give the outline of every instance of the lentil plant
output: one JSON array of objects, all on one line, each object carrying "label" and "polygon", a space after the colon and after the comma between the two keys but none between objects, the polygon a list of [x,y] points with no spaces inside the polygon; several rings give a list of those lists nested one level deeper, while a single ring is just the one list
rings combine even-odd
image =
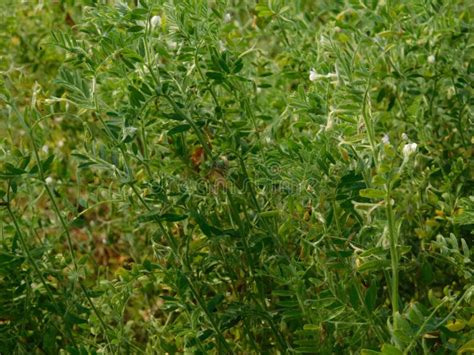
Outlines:
[{"label": "lentil plant", "polygon": [[474,222],[473,95],[474,74],[472,24],[473,5],[465,0],[361,1],[240,1],[222,0],[80,1],[6,3],[1,7],[0,64],[0,354],[44,353],[203,354],[438,354],[474,352],[473,226]]}]

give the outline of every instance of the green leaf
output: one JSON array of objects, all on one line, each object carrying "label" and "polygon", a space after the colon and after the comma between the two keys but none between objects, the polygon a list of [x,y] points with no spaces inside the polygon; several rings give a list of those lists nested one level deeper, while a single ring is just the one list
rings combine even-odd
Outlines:
[{"label": "green leaf", "polygon": [[421,326],[424,322],[425,318],[415,302],[411,304],[409,309],[407,315],[408,320],[414,324]]},{"label": "green leaf", "polygon": [[176,281],[177,290],[179,295],[183,296],[187,289],[188,289],[189,285],[188,281],[185,275],[180,271],[179,270]]},{"label": "green leaf", "polygon": [[257,11],[258,15],[258,17],[270,17],[274,15],[274,13],[267,5],[263,4],[258,4],[257,6],[256,4],[255,10]]},{"label": "green leaf", "polygon": [[359,191],[359,193],[361,197],[377,199],[381,199],[385,198],[386,193],[384,191],[370,188],[366,189],[363,189]]},{"label": "green leaf", "polygon": [[383,344],[381,350],[382,350],[382,354],[387,355],[403,355],[403,352],[394,346],[389,344]]},{"label": "green leaf", "polygon": [[67,312],[65,316],[66,323],[70,325],[78,324],[82,324],[87,323],[87,320],[80,317],[72,313]]},{"label": "green leaf", "polygon": [[26,171],[22,169],[16,167],[9,163],[5,163],[5,171],[6,175],[15,176],[26,174]]},{"label": "green leaf", "polygon": [[360,301],[358,293],[356,288],[357,286],[353,284],[351,284],[351,285],[348,292],[349,294],[349,299],[351,304],[354,309],[359,309],[360,303]]},{"label": "green leaf", "polygon": [[55,157],[54,155],[50,155],[47,159],[42,162],[42,167],[43,173],[47,173],[48,172]]},{"label": "green leaf", "polygon": [[382,256],[387,254],[387,250],[382,248],[383,247],[375,247],[365,251],[360,254],[360,257],[377,256]]},{"label": "green leaf", "polygon": [[140,32],[144,31],[145,28],[141,26],[137,25],[136,25],[134,26],[133,26],[127,29],[127,32],[136,33],[136,32]]},{"label": "green leaf", "polygon": [[373,281],[367,291],[365,297],[364,301],[368,309],[368,310],[372,312],[375,308],[377,295],[377,288],[378,290],[377,283]]},{"label": "green leaf", "polygon": [[381,271],[388,267],[390,264],[389,260],[372,260],[365,262],[356,269],[360,272],[377,271]]},{"label": "green leaf", "polygon": [[205,235],[210,238],[214,236],[220,236],[226,234],[225,232],[220,229],[213,226],[209,225],[203,216],[197,211],[193,209],[191,209],[191,213],[193,218],[195,219],[204,235]]},{"label": "green leaf", "polygon": [[474,353],[474,339],[470,339],[472,340],[467,341],[464,345],[459,348],[457,352],[459,354],[470,353]]},{"label": "green leaf", "polygon": [[206,72],[206,74],[207,77],[212,79],[216,81],[217,82],[222,83],[224,80],[224,75],[222,73],[213,71],[210,71]]},{"label": "green leaf", "polygon": [[210,312],[214,312],[219,304],[225,299],[224,295],[220,294],[219,294],[215,296],[207,303],[207,310]]},{"label": "green leaf", "polygon": [[360,353],[362,355],[378,355],[383,353],[374,350],[366,349],[362,349]]},{"label": "green leaf", "polygon": [[183,114],[174,112],[172,113],[162,113],[161,115],[166,118],[169,119],[178,121],[182,121],[186,119],[186,118]]},{"label": "green leaf", "polygon": [[129,85],[128,87],[130,95],[130,100],[133,106],[139,106],[140,104],[140,102],[144,102],[145,101],[145,97],[143,95],[138,89],[133,86]]},{"label": "green leaf", "polygon": [[320,325],[314,324],[304,324],[303,329],[306,331],[320,331],[322,329]]},{"label": "green leaf", "polygon": [[191,128],[191,126],[187,124],[184,124],[173,127],[172,129],[168,130],[168,135],[172,135],[180,133],[187,131]]}]

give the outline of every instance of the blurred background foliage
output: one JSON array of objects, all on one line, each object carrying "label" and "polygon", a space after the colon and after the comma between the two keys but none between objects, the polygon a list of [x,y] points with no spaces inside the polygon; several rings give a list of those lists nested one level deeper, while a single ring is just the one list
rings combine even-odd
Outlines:
[{"label": "blurred background foliage", "polygon": [[[467,353],[473,349],[473,252],[474,191],[472,102],[473,78],[472,5],[464,1],[213,1],[44,1],[2,4],[0,29],[0,352],[5,353],[318,353]],[[399,313],[392,312],[391,235],[397,236]],[[403,148],[416,142],[416,151],[409,156]]]}]

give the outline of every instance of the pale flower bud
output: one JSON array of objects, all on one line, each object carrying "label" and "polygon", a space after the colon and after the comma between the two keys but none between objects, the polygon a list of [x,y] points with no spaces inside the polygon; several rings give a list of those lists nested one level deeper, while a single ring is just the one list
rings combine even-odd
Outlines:
[{"label": "pale flower bud", "polygon": [[162,20],[160,16],[158,15],[154,16],[153,16],[150,21],[151,26],[153,29],[161,26],[161,22]]},{"label": "pale flower bud", "polygon": [[227,48],[226,47],[225,43],[221,40],[219,40],[219,50],[222,52],[226,51]]},{"label": "pale flower bud", "polygon": [[405,158],[408,159],[412,154],[416,152],[417,148],[417,144],[415,143],[408,143],[407,145],[406,143],[402,150],[402,152]]},{"label": "pale flower bud", "polygon": [[[338,79],[338,74],[336,73],[320,74],[317,73],[313,67],[310,71],[309,76],[309,80],[313,82],[319,79]],[[337,80],[333,82],[333,83],[337,83]]]}]

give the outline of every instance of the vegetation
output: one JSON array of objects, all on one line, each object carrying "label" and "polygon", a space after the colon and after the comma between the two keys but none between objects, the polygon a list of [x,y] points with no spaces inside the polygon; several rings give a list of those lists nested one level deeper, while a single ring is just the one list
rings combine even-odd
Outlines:
[{"label": "vegetation", "polygon": [[59,1],[8,3],[1,5],[0,51],[0,354],[190,353],[203,354],[441,354],[474,352],[474,240],[473,3],[461,0],[363,1],[298,0],[238,1],[225,0]]}]

